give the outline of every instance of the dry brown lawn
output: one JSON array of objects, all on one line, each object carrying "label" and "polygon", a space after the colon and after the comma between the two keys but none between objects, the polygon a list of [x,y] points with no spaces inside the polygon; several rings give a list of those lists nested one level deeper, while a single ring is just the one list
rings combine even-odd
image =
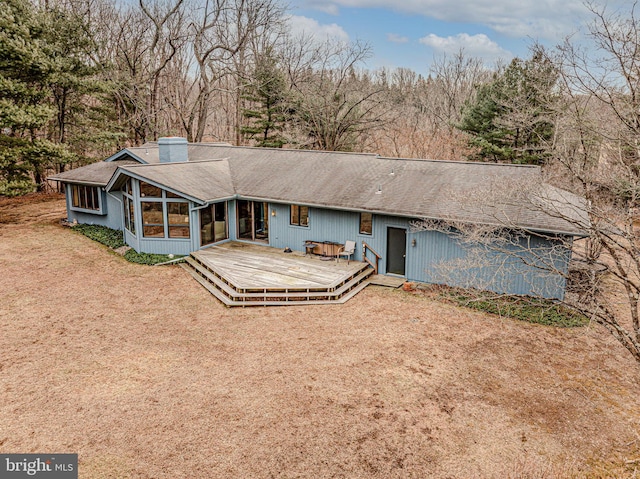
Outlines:
[{"label": "dry brown lawn", "polygon": [[152,267],[130,264],[107,249],[60,225],[65,202],[55,196],[0,201],[0,452],[78,452],[81,478],[475,478],[634,477],[640,468],[640,368],[624,350],[598,327],[564,330],[528,324],[471,311],[398,290],[371,286],[344,305],[226,309],[179,267]]}]

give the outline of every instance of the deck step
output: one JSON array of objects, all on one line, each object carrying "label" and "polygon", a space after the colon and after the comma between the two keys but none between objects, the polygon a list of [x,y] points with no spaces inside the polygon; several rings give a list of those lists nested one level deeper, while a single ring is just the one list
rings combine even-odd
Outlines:
[{"label": "deck step", "polygon": [[188,272],[207,290],[227,306],[274,306],[312,304],[339,304],[345,302],[367,286],[373,270],[363,263],[363,267],[356,270],[349,276],[335,284],[329,285],[325,288],[318,287],[306,288],[297,286],[290,288],[249,288],[239,289],[221,272],[201,261],[192,254],[180,265]]}]

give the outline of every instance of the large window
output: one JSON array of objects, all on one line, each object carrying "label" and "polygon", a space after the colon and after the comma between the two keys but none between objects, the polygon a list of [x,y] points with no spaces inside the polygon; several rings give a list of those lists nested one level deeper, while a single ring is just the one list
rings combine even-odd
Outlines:
[{"label": "large window", "polygon": [[[190,239],[190,217],[189,204],[184,198],[143,181],[139,181],[140,200],[139,204],[142,222],[142,236],[146,238]],[[128,179],[123,189],[123,202],[125,227],[135,235],[135,222],[132,180]]]},{"label": "large window", "polygon": [[168,216],[168,230],[170,238],[190,238],[189,229],[189,208],[187,202],[167,202]]},{"label": "large window", "polygon": [[362,212],[360,215],[360,223],[359,230],[360,234],[372,235],[372,213],[368,213]]},{"label": "large window", "polygon": [[72,207],[80,209],[96,211],[100,211],[100,189],[97,187],[82,185],[71,185]]},{"label": "large window", "polygon": [[309,223],[309,219],[308,215],[309,211],[307,206],[291,205],[290,214],[290,225],[303,226],[307,227]]},{"label": "large window", "polygon": [[143,231],[143,236],[153,238],[161,238],[165,237],[164,226],[164,202],[154,202],[142,201],[141,204]]}]

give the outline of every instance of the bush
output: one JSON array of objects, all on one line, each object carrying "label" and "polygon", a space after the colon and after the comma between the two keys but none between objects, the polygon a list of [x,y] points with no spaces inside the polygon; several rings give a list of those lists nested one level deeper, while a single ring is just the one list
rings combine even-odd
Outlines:
[{"label": "bush", "polygon": [[514,319],[545,325],[557,327],[581,327],[589,324],[589,319],[583,315],[570,309],[563,305],[551,300],[522,296],[495,295],[491,293],[439,286],[433,288],[438,296],[461,306]]},{"label": "bush", "polygon": [[[112,229],[104,226],[80,224],[72,227],[72,229],[79,232],[93,240],[98,242],[112,249],[116,249],[126,245],[123,239],[123,234],[121,231]],[[169,261],[179,258],[181,256],[172,256],[160,254],[139,253],[131,249],[124,254],[124,258],[130,262],[139,264],[152,265]]]},{"label": "bush", "polygon": [[124,258],[133,263],[144,264],[149,265],[153,265],[166,262],[175,259],[179,259],[181,256],[172,256],[161,254],[139,253],[132,249],[130,249],[125,253]]},{"label": "bush", "polygon": [[105,226],[95,225],[80,224],[72,227],[72,229],[79,232],[93,240],[111,248],[116,249],[125,245],[122,231],[112,229]]}]

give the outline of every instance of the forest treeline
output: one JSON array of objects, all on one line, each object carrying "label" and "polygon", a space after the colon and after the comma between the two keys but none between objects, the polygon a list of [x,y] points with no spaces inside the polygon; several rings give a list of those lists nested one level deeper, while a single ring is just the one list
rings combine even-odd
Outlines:
[{"label": "forest treeline", "polygon": [[[130,3],[113,0],[0,0],[0,195],[16,195],[44,186],[47,174],[106,157],[121,148],[170,135],[186,136],[189,141],[224,141],[239,145],[375,152],[386,156],[524,163],[547,165],[554,159],[578,152],[586,162],[600,156],[603,145],[617,154],[635,157],[635,145],[617,131],[637,133],[634,58],[629,60],[623,45],[616,46],[631,15],[605,16],[604,12],[592,10],[596,24],[599,17],[612,46],[605,65],[595,65],[569,42],[551,51],[532,44],[530,57],[492,66],[461,53],[435,58],[427,78],[405,68],[370,71],[364,67],[373,53],[369,45],[291,35],[289,13],[278,0],[138,0]],[[630,188],[629,181],[620,181],[619,188]],[[620,75],[616,78],[604,75],[612,70]],[[598,77],[610,83],[597,85]]]}]

